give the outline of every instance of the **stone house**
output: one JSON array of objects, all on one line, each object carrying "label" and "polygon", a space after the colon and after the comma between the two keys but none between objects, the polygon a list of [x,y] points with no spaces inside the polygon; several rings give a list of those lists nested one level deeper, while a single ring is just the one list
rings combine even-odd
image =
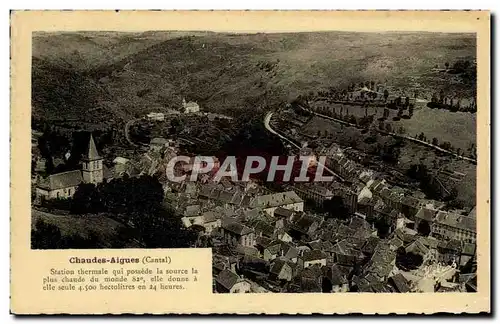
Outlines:
[{"label": "stone house", "polygon": [[252,247],[255,245],[255,240],[256,238],[254,230],[240,223],[233,221],[229,221],[222,224],[222,234],[224,242],[229,245],[235,245],[239,244],[243,246]]},{"label": "stone house", "polygon": [[251,284],[246,280],[242,279],[236,274],[226,269],[221,271],[215,280],[215,288],[216,292],[221,293],[247,293],[251,291]]},{"label": "stone house", "polygon": [[291,265],[286,261],[277,259],[279,260],[274,261],[274,262],[271,267],[269,277],[272,280],[278,280],[291,281],[293,276],[293,269]]},{"label": "stone house", "polygon": [[303,267],[306,268],[317,264],[322,266],[326,266],[327,256],[325,253],[319,250],[310,250],[312,251],[305,252],[303,256],[303,260],[304,264]]}]

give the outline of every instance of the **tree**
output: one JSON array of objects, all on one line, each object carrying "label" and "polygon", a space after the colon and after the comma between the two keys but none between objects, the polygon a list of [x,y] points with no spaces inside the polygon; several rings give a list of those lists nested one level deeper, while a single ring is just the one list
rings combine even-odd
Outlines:
[{"label": "tree", "polygon": [[443,142],[441,145],[441,149],[442,148],[445,150],[450,150],[452,147],[450,142],[446,141],[447,142]]},{"label": "tree", "polygon": [[71,212],[75,214],[96,213],[102,211],[102,207],[99,194],[95,185],[90,183],[81,183],[77,188],[72,198],[71,207]]},{"label": "tree", "polygon": [[389,94],[389,93],[387,89],[385,89],[384,92],[384,97],[385,101],[387,101]]},{"label": "tree", "polygon": [[324,204],[324,208],[328,213],[329,217],[334,218],[343,219],[347,219],[349,215],[348,209],[345,206],[343,198],[340,196],[335,196],[330,199],[325,201]]},{"label": "tree", "polygon": [[388,237],[390,233],[390,229],[391,225],[389,220],[385,217],[380,217],[375,221],[374,225],[377,230],[377,234],[380,238],[384,239]]},{"label": "tree", "polygon": [[441,90],[439,94],[439,103],[443,104],[444,100],[444,90]]},{"label": "tree", "polygon": [[421,255],[415,254],[411,252],[406,253],[405,248],[403,247],[399,247],[396,253],[396,264],[397,268],[402,270],[405,271],[413,270],[417,269],[421,265],[423,261],[423,257]]},{"label": "tree", "polygon": [[392,128],[391,124],[387,123],[385,127],[386,132],[390,133],[392,132]]},{"label": "tree", "polygon": [[429,236],[429,235],[431,232],[431,228],[429,223],[425,220],[421,220],[418,225],[417,230],[420,235],[425,236]]},{"label": "tree", "polygon": [[31,234],[31,245],[32,249],[57,249],[61,238],[61,233],[58,227],[54,225],[50,224],[39,218],[35,224],[35,229],[32,229]]},{"label": "tree", "polygon": [[384,109],[383,114],[383,118],[386,119],[389,117],[389,109],[385,108]]},{"label": "tree", "polygon": [[445,64],[445,68],[448,69],[449,68],[449,64],[447,61]]},{"label": "tree", "polygon": [[62,235],[60,229],[56,226],[45,221],[39,218],[35,224],[35,228],[31,232],[31,245],[33,249],[91,249],[100,248],[98,236],[95,232],[91,231],[88,232],[86,237],[81,236],[80,234]]},{"label": "tree", "polygon": [[440,145],[439,144],[438,140],[435,136],[432,140],[432,144],[436,146]]}]

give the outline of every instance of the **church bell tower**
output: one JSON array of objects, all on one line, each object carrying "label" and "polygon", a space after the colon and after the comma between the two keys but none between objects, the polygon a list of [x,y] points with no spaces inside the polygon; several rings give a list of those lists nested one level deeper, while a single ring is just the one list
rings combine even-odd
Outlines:
[{"label": "church bell tower", "polygon": [[83,158],[83,168],[82,172],[83,176],[84,183],[92,183],[96,185],[103,181],[103,159],[99,155],[92,135],[91,133],[88,149],[87,155]]}]

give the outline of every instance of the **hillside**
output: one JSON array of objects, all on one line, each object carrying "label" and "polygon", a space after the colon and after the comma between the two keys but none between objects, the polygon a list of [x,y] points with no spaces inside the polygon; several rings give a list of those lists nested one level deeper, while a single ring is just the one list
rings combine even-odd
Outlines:
[{"label": "hillside", "polygon": [[[82,114],[98,106],[106,113],[124,119],[149,111],[178,107],[182,98],[198,101],[202,109],[237,115],[244,109],[256,110],[263,106],[278,105],[303,93],[342,86],[364,80],[378,80],[403,89],[416,87],[429,97],[431,91],[447,86],[448,82],[430,74],[432,67],[463,58],[475,58],[475,39],[473,35],[417,33],[359,33],[337,32],[281,34],[239,34],[150,32],[141,34],[133,33],[69,33],[35,35],[33,43],[34,69],[33,93],[36,112],[50,116],[59,115],[59,107],[63,107],[64,114],[80,118]],[[474,89],[457,83],[454,90],[472,96]],[[46,93],[56,91],[63,93],[53,101]]]}]

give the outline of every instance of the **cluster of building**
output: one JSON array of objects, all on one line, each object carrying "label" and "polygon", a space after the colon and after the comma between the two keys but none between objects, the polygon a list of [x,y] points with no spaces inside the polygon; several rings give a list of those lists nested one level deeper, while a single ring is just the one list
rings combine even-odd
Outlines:
[{"label": "cluster of building", "polygon": [[[443,203],[422,198],[402,188],[390,185],[379,175],[348,159],[338,147],[334,146],[320,153],[327,155],[326,165],[345,180],[326,183],[298,183],[285,185],[282,192],[273,192],[253,181],[235,183],[226,177],[217,182],[212,181],[210,173],[199,181],[170,182],[163,174],[166,165],[178,152],[176,142],[158,137],[151,141],[148,151],[132,159],[116,157],[111,168],[105,166],[91,135],[88,151],[82,162],[82,169],[51,175],[36,186],[37,197],[48,199],[71,197],[81,182],[98,184],[104,180],[124,176],[137,176],[142,174],[157,175],[163,184],[166,203],[176,211],[184,226],[195,230],[209,241],[213,249],[213,289],[219,293],[272,292],[347,292],[474,291],[476,284],[475,269],[465,274],[458,270],[466,265],[475,265],[476,249],[476,224],[475,209],[469,212],[444,210]],[[397,266],[397,258],[401,252],[421,256],[422,263],[416,270],[403,269]],[[341,197],[348,215],[335,215],[321,210],[333,197]],[[389,223],[388,233],[381,235],[374,224],[382,218]],[[316,204],[316,209],[307,208],[304,202]],[[189,172],[189,167],[183,166],[182,172]]]},{"label": "cluster of building", "polygon": [[[217,239],[214,249],[214,291],[219,292],[343,292],[348,291],[387,292],[476,291],[476,220],[475,209],[469,212],[444,210],[444,203],[426,199],[398,187],[389,185],[385,180],[345,157],[339,149],[329,152],[329,166],[348,180],[344,183],[315,184],[311,183],[289,185],[287,195],[295,195],[321,206],[328,200],[336,196],[342,197],[350,216],[346,221],[306,211],[284,201],[282,206],[273,205],[269,211],[262,208],[237,217],[220,217],[219,229],[212,228],[210,234]],[[421,256],[422,263],[416,270],[399,269],[396,262],[398,253],[410,253]],[[374,225],[374,221],[383,218],[389,223],[389,234],[382,237]],[[279,199],[281,192],[266,196],[265,200]],[[459,272],[468,264],[467,273]]]}]

